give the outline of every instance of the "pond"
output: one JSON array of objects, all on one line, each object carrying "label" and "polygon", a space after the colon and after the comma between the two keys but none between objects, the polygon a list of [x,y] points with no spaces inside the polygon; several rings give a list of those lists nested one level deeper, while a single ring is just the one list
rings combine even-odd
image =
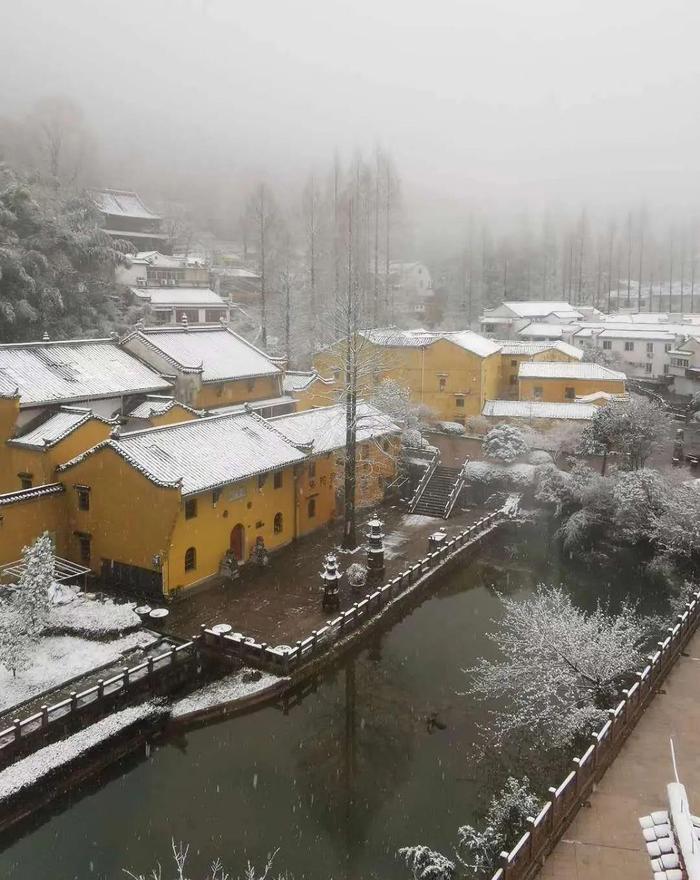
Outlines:
[{"label": "pond", "polygon": [[631,593],[644,597],[644,611],[664,610],[664,590],[651,590],[636,570],[571,568],[549,549],[543,528],[531,527],[516,533],[503,532],[478,560],[451,574],[431,597],[319,679],[318,688],[286,715],[275,706],[193,730],[145,755],[133,756],[113,768],[107,776],[74,792],[32,822],[18,838],[2,841],[0,876],[9,880],[50,877],[54,880],[123,878],[122,867],[144,875],[158,861],[168,865],[171,838],[190,843],[190,874],[198,880],[214,857],[220,857],[235,878],[249,861],[261,867],[267,854],[278,848],[275,865],[299,878],[405,878],[394,853],[402,845],[423,843],[450,853],[458,826],[472,820],[491,794],[488,774],[469,756],[483,708],[458,693],[465,687],[464,668],[491,651],[484,634],[500,608],[492,584],[514,596],[526,596],[538,582],[565,583],[580,604],[590,606],[602,595],[614,602]]}]

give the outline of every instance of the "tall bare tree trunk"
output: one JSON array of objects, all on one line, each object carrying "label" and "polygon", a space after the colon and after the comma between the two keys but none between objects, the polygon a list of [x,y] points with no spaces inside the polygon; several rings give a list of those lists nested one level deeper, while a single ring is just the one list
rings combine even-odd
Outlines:
[{"label": "tall bare tree trunk", "polygon": [[642,279],[643,267],[644,245],[645,231],[643,214],[640,218],[640,233],[639,254],[638,275],[639,273],[638,284],[638,313],[641,313],[642,305]]},{"label": "tall bare tree trunk", "polygon": [[346,432],[344,474],[344,531],[342,545],[344,549],[356,549],[356,463],[357,445],[356,441],[357,377],[356,349],[357,345],[357,292],[354,285],[353,244],[353,201],[351,196],[348,201],[347,281],[345,382],[345,426]]},{"label": "tall bare tree trunk", "polygon": [[632,254],[632,213],[628,211],[627,226],[627,286],[626,307],[629,308],[631,303],[631,276]]}]

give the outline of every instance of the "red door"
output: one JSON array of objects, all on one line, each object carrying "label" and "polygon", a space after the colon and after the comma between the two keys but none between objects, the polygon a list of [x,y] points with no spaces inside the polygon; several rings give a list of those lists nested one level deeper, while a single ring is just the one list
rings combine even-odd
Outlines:
[{"label": "red door", "polygon": [[230,537],[230,548],[237,560],[242,561],[244,560],[245,542],[245,533],[243,525],[239,523],[231,530]]}]

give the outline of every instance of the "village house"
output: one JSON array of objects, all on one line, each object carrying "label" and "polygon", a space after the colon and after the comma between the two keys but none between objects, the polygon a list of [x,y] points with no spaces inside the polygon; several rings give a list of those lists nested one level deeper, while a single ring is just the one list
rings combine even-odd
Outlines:
[{"label": "village house", "polygon": [[92,198],[103,216],[103,229],[112,239],[130,242],[136,252],[148,250],[166,250],[168,237],[161,229],[162,218],[147,208],[137,193],[133,191],[112,189],[104,189],[92,192]]},{"label": "village house", "polygon": [[230,305],[208,287],[174,286],[130,287],[129,292],[135,304],[147,307],[155,325],[164,325],[182,322],[195,325],[220,321],[228,322],[230,318]]},{"label": "village house", "polygon": [[591,420],[597,410],[597,405],[575,402],[547,402],[543,400],[490,400],[485,403],[481,415],[494,425],[503,423],[521,427],[527,426],[539,431],[548,431],[561,425],[574,424],[583,426]]},{"label": "village house", "polygon": [[174,396],[178,401],[198,410],[210,410],[232,405],[248,404],[256,408],[268,410],[265,415],[273,415],[294,409],[294,399],[283,394],[283,360],[273,359],[228,328],[221,325],[195,327],[177,325],[160,328],[151,327],[134,330],[121,340],[122,349],[136,356],[173,382]]},{"label": "village house", "polygon": [[[241,562],[247,561],[257,543],[273,552],[308,531],[330,522],[335,516],[337,450],[345,444],[342,406],[267,421],[252,413],[225,414],[114,436],[59,467],[59,478],[65,488],[68,556],[84,564],[109,583],[171,597],[216,575],[223,559],[229,551]],[[375,410],[365,409],[366,427],[360,430],[358,454],[375,483],[362,499],[380,500],[396,468],[394,437],[400,430]],[[303,421],[312,415],[313,423]]]},{"label": "village house", "polygon": [[673,392],[681,396],[688,396],[696,394],[700,389],[700,336],[688,335],[682,341],[668,350],[668,374],[671,378]]},{"label": "village house", "polygon": [[395,311],[408,319],[413,318],[419,321],[427,321],[430,325],[437,317],[434,313],[435,296],[430,272],[426,265],[418,261],[408,262],[391,261],[389,265],[389,283],[391,287],[391,295]]},{"label": "village house", "polygon": [[[365,396],[370,396],[371,386],[389,378],[409,390],[412,402],[427,409],[435,420],[464,423],[469,416],[479,415],[486,399],[498,397],[501,367],[499,345],[471,331],[448,332],[407,331],[390,328],[363,331],[362,356],[367,365],[363,379]],[[341,380],[344,342],[340,341],[314,357],[314,367],[320,375]]]},{"label": "village house", "polygon": [[202,287],[209,288],[210,284],[209,270],[206,264],[199,259],[165,255],[157,251],[142,251],[127,257],[127,265],[116,267],[115,276],[117,283],[136,288],[157,287]]},{"label": "village house", "polygon": [[622,367],[628,376],[653,381],[665,381],[669,371],[669,353],[674,347],[678,337],[672,330],[628,324],[619,326],[606,324],[596,326],[585,325],[571,336],[572,343],[582,348],[592,347],[609,353],[610,358]]},{"label": "village house", "polygon": [[[485,310],[480,320],[481,331],[487,335],[507,339],[547,339],[556,340],[562,338],[561,325],[584,319],[584,313],[563,301],[507,301],[494,308]],[[522,332],[527,328],[531,328],[529,332]]]},{"label": "village house", "polygon": [[65,526],[65,489],[61,483],[53,483],[0,494],[0,567],[16,561],[21,557],[22,548],[31,544],[45,531],[51,535],[57,555],[65,556],[68,551],[67,541],[68,531]]},{"label": "village house", "polygon": [[499,398],[517,400],[519,396],[518,373],[520,364],[529,361],[581,361],[583,356],[582,351],[573,346],[561,341],[551,342],[530,342],[506,340],[502,341],[494,340],[500,346],[501,366],[501,375],[499,391]]},{"label": "village house", "polygon": [[[595,363],[557,362],[540,362],[532,361],[520,364],[518,372],[519,396],[520,401],[539,400],[550,402],[574,402],[591,394],[620,396],[626,393],[625,385],[626,377],[624,373],[611,370]],[[601,401],[607,398],[600,397]]]},{"label": "village house", "polygon": [[192,408],[170,396],[162,395],[148,395],[145,400],[132,409],[127,415],[124,425],[126,431],[142,430],[151,427],[157,427],[191,420],[202,416],[204,412]]},{"label": "village house", "polygon": [[122,349],[111,339],[30,342],[0,345],[0,492],[10,492],[53,481],[55,465],[103,440],[111,429],[113,419],[124,416],[149,393],[171,391],[170,382]]}]

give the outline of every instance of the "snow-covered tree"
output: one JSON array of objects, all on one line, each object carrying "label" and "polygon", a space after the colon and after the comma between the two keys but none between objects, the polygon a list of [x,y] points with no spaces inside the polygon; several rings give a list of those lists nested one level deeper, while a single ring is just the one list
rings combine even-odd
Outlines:
[{"label": "snow-covered tree", "polygon": [[486,435],[483,441],[482,450],[487,457],[505,463],[510,463],[523,456],[530,450],[521,429],[507,424],[500,424],[491,429]]},{"label": "snow-covered tree", "polygon": [[24,635],[30,639],[38,638],[46,626],[50,608],[50,598],[49,594],[54,582],[54,550],[50,536],[46,532],[32,544],[23,549],[23,571],[13,592],[13,610],[18,620]]},{"label": "snow-covered tree", "polygon": [[481,659],[469,670],[470,680],[467,694],[493,702],[492,720],[485,729],[490,741],[496,748],[515,737],[529,736],[534,744],[565,748],[580,733],[591,730],[604,720],[606,711],[625,677],[641,664],[640,646],[646,634],[645,626],[632,605],[625,604],[616,614],[599,605],[589,614],[577,608],[563,589],[540,585],[533,595],[523,601],[500,597],[504,612],[495,630],[487,635],[501,654],[497,659]]},{"label": "snow-covered tree", "polygon": [[635,470],[644,466],[651,453],[654,446],[662,437],[668,426],[668,417],[657,404],[644,398],[633,398],[629,401],[611,401],[606,405],[598,407],[591,422],[582,433],[579,451],[584,454],[602,455],[601,474],[605,474],[609,453],[618,453],[620,468]]},{"label": "snow-covered tree", "polygon": [[453,880],[456,874],[456,865],[442,854],[431,849],[424,845],[416,845],[399,849],[398,855],[411,872],[412,880]]},{"label": "snow-covered tree", "polygon": [[29,641],[23,631],[20,620],[9,602],[0,602],[0,665],[12,673],[13,677],[28,668],[30,661],[29,648]]},{"label": "snow-covered tree", "polygon": [[536,816],[540,808],[540,801],[530,788],[529,778],[525,777],[520,780],[510,776],[501,791],[493,796],[482,827],[478,829],[468,824],[458,828],[458,858],[462,865],[472,873],[479,875],[489,874],[496,869],[499,854],[513,845],[526,829],[527,817]]}]

